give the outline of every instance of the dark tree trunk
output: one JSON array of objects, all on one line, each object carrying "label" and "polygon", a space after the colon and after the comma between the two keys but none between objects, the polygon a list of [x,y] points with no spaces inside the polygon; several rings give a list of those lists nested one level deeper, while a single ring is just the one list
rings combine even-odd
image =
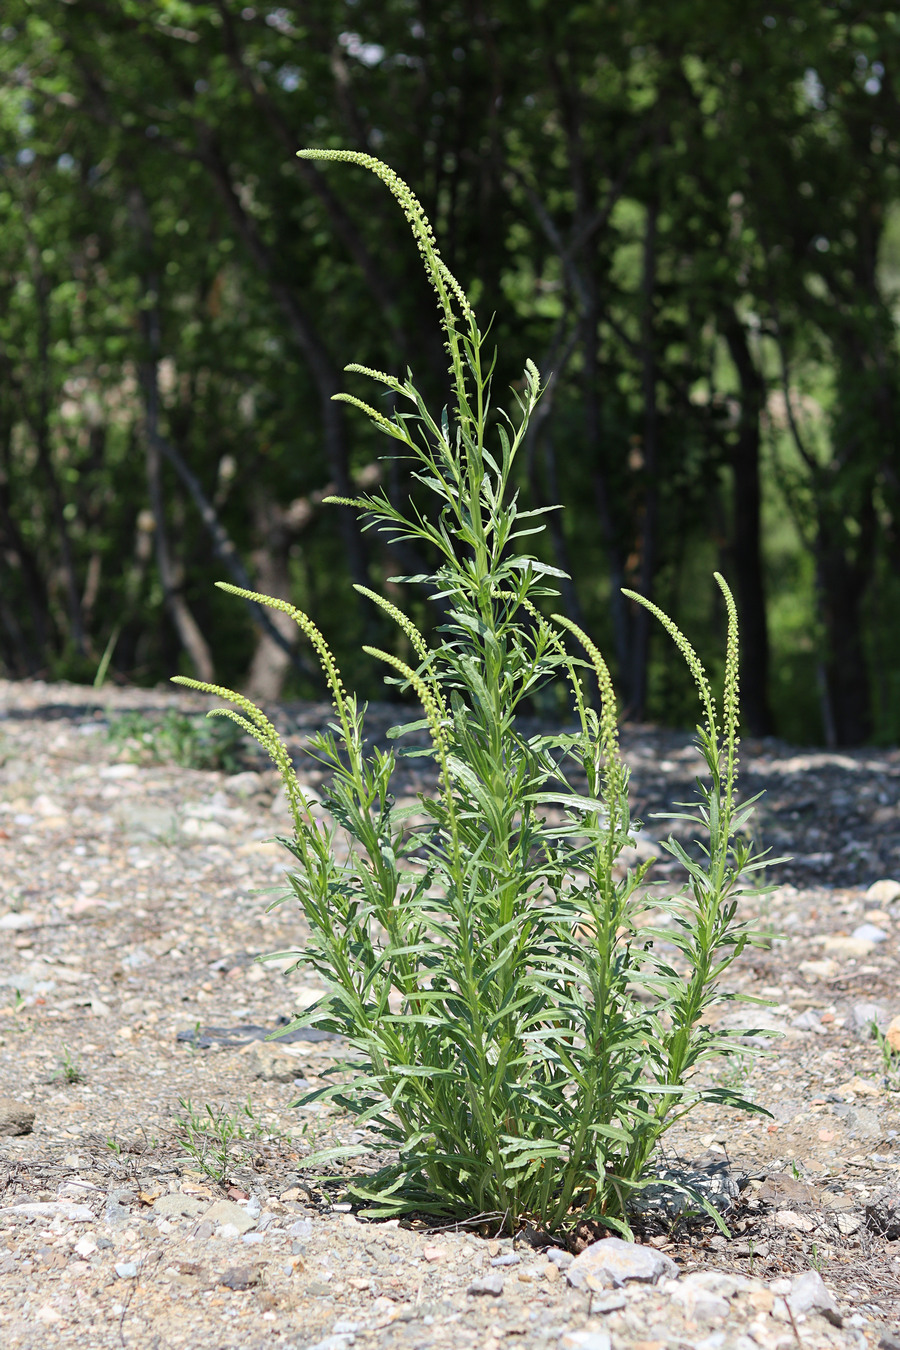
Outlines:
[{"label": "dark tree trunk", "polygon": [[[643,459],[644,495],[639,554],[638,591],[652,600],[657,564],[657,537],[659,508],[658,415],[656,388],[656,363],[654,351],[654,294],[656,282],[656,255],[658,203],[654,199],[649,203],[645,232],[642,282],[641,353],[644,411]],[[630,689],[630,712],[635,721],[643,721],[646,711],[651,614],[642,606],[637,606],[633,618]]]},{"label": "dark tree trunk", "polygon": [[[143,276],[144,302],[139,316],[145,351],[139,364],[139,379],[144,405],[145,459],[149,502],[154,521],[154,540],[157,568],[166,608],[181,646],[190,658],[196,678],[207,683],[214,681],[214,666],[209,645],[187,603],[181,589],[181,569],[173,560],[169,544],[166,505],[162,473],[163,451],[159,422],[160,404],[158,379],[161,339],[158,301],[161,278],[149,268]],[[134,190],[131,201],[132,215],[149,263],[152,257],[153,241],[149,212],[140,191]]]},{"label": "dark tree trunk", "polygon": [[[852,559],[847,556],[841,531],[820,518],[817,555],[821,611],[826,633],[824,672],[826,708],[826,731],[834,740],[835,747],[857,746],[867,741],[873,730],[870,682],[865,658],[863,605],[870,577],[869,557],[872,547],[861,547],[860,555]],[[861,539],[873,539],[875,516],[870,497],[861,522]]]},{"label": "dark tree trunk", "polygon": [[753,736],[767,736],[774,732],[774,723],[768,695],[770,654],[761,547],[760,421],[765,399],[765,384],[752,358],[745,329],[731,310],[724,321],[725,335],[741,384],[741,409],[737,437],[731,456],[734,491],[732,553],[741,629],[741,712],[747,728]]},{"label": "dark tree trunk", "polygon": [[[30,621],[30,635],[17,624],[22,636],[22,659],[27,674],[36,674],[38,670],[49,665],[53,647],[51,636],[51,619],[46,585],[37,558],[23,537],[15,518],[10,489],[10,466],[8,453],[4,453],[4,462],[0,470],[0,545],[14,555],[17,561]],[[8,446],[4,446],[4,452],[8,451]]]},{"label": "dark tree trunk", "polygon": [[80,590],[71,542],[63,492],[54,464],[50,438],[51,386],[50,324],[49,309],[49,284],[41,263],[40,252],[29,230],[27,237],[37,308],[37,332],[38,366],[36,374],[37,393],[35,403],[29,415],[35,444],[38,466],[45,482],[52,520],[60,555],[60,562],[67,604],[70,640],[76,653],[83,656],[87,650],[80,596]]}]

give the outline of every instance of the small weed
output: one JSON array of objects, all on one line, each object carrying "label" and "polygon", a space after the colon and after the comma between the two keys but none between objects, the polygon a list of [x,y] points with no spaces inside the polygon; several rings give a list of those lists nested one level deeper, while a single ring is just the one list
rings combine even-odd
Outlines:
[{"label": "small weed", "polygon": [[190,1099],[178,1099],[184,1115],[175,1116],[176,1134],[187,1153],[212,1180],[222,1184],[234,1169],[248,1161],[253,1155],[253,1145],[271,1136],[272,1131],[255,1115],[250,1098],[238,1112],[230,1113],[222,1106],[215,1110],[207,1104],[202,1111],[194,1107]]},{"label": "small weed", "polygon": [[84,1082],[84,1076],[79,1063],[72,1055],[68,1047],[64,1047],[61,1066],[51,1076],[52,1080],[61,1079],[66,1083],[72,1085]]},{"label": "small weed", "polygon": [[810,1267],[821,1275],[823,1268],[823,1258],[816,1243],[812,1243],[809,1258]]},{"label": "small weed", "polygon": [[239,773],[247,764],[245,743],[238,730],[230,723],[220,720],[212,722],[204,718],[190,716],[169,708],[161,716],[135,711],[110,719],[107,737],[119,753],[126,753],[134,763],[170,763],[182,767],[203,770],[219,770],[228,773]]},{"label": "small weed", "polygon": [[876,1041],[882,1057],[883,1084],[885,1088],[891,1091],[900,1091],[900,1051],[895,1050],[873,1020],[870,1024],[873,1037]]},{"label": "small weed", "polygon": [[121,1160],[122,1150],[122,1145],[116,1140],[114,1136],[108,1136],[105,1142],[108,1149],[113,1153],[117,1160]]},{"label": "small weed", "polygon": [[729,1090],[743,1092],[753,1071],[754,1059],[752,1055],[738,1052],[725,1061],[725,1066],[716,1074],[715,1081],[719,1086]]},{"label": "small weed", "polygon": [[201,1033],[201,1023],[198,1019],[195,1023],[193,1031],[193,1040],[184,1041],[183,1043],[188,1054],[193,1054],[197,1053],[199,1040]]}]

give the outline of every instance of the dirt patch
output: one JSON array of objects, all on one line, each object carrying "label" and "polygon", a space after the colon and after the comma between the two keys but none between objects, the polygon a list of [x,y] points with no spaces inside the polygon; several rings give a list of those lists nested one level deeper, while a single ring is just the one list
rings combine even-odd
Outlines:
[{"label": "dirt patch", "polygon": [[[266,913],[290,859],[270,838],[287,824],[275,776],[251,759],[240,775],[117,761],[106,727],[117,710],[203,709],[205,701],[178,694],[26,684],[0,684],[0,1100],[0,1155],[0,1342],[5,1346],[312,1346],[546,1345],[566,1350],[640,1346],[873,1346],[900,1321],[900,1092],[869,1029],[900,1014],[897,963],[900,886],[869,887],[900,876],[900,757],[897,752],[806,753],[770,741],[743,746],[746,794],[767,789],[758,834],[794,860],[776,869],[777,892],[755,903],[757,915],[785,936],[737,963],[730,987],[772,1000],[768,1009],[719,1013],[779,1032],[766,1060],[711,1068],[770,1110],[770,1119],[698,1111],[669,1136],[669,1165],[724,1170],[741,1183],[727,1238],[710,1225],[671,1226],[649,1216],[643,1240],[678,1263],[679,1279],[603,1292],[570,1286],[564,1261],[529,1243],[419,1225],[366,1223],[340,1206],[340,1185],[317,1186],[303,1169],[309,1149],[351,1136],[346,1118],[289,1106],[328,1066],[334,1043],[302,1034],[284,1045],[259,1038],[315,1000],[317,988],[256,957],[302,945],[304,929],[288,906]],[[666,828],[650,816],[689,794],[697,762],[686,735],[625,727],[636,807],[650,838]],[[796,1301],[792,1280],[818,1270],[840,1304],[842,1326]],[[295,747],[328,717],[326,706],[310,704],[277,711]],[[378,706],[371,717],[378,737],[398,718],[395,710]],[[413,801],[421,782],[410,772],[399,790]]]}]

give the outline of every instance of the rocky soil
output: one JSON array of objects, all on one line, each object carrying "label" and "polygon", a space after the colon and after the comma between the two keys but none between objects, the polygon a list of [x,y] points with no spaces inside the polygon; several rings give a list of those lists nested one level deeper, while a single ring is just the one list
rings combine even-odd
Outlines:
[{"label": "rocky soil", "polygon": [[[771,1119],[698,1111],[670,1136],[668,1162],[736,1181],[727,1239],[710,1224],[668,1228],[649,1216],[642,1244],[623,1254],[602,1243],[577,1255],[477,1232],[362,1220],[341,1203],[340,1183],[317,1185],[303,1170],[310,1149],[350,1137],[352,1126],[338,1115],[290,1105],[327,1067],[334,1041],[306,1036],[264,1045],[261,1037],[316,999],[317,988],[256,956],[302,947],[303,929],[287,905],[266,914],[266,888],[279,886],[289,855],[270,839],[286,822],[274,776],[253,760],[236,775],[136,762],[108,734],[109,721],[126,710],[203,709],[204,701],[180,694],[25,683],[0,685],[0,1342],[5,1347],[242,1347],[486,1347],[638,1350],[900,1345],[900,1057],[885,1056],[869,1029],[874,1020],[900,1049],[898,942],[900,927],[900,752],[809,753],[767,741],[743,746],[745,793],[767,789],[756,834],[791,860],[773,871],[778,890],[756,902],[756,914],[782,936],[743,957],[729,987],[770,999],[770,1006],[722,1013],[736,1028],[763,1025],[778,1033],[768,1058],[733,1062],[719,1071],[771,1111]],[[625,727],[636,808],[652,845],[653,813],[689,795],[697,761],[686,735]],[[278,712],[296,747],[328,714],[320,704]],[[239,1128],[219,1166],[213,1142],[229,1124]],[[376,707],[371,722],[380,736],[397,714]]]}]

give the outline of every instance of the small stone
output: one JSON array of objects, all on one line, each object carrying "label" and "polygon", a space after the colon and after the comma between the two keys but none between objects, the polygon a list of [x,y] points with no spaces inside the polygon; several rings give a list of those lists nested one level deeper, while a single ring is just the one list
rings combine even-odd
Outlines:
[{"label": "small stone", "polygon": [[187,818],[181,822],[181,833],[187,837],[202,842],[210,843],[225,842],[229,840],[231,836],[229,829],[218,821],[193,818]]},{"label": "small stone", "polygon": [[110,780],[117,780],[127,778],[133,778],[138,776],[140,772],[138,765],[131,762],[123,762],[104,767],[100,770],[98,775],[101,779]]},{"label": "small stone", "polygon": [[833,935],[825,938],[823,945],[825,951],[840,959],[860,959],[870,954],[874,948],[875,943],[867,939],[848,936]]},{"label": "small stone", "polygon": [[819,1313],[835,1326],[841,1326],[843,1320],[837,1305],[818,1272],[811,1270],[798,1276],[792,1280],[787,1300],[792,1313],[796,1315],[810,1312]]},{"label": "small stone", "polygon": [[884,1036],[890,1048],[895,1051],[900,1051],[900,1016],[894,1016],[888,1026]]},{"label": "small stone", "polygon": [[729,1312],[728,1300],[700,1277],[708,1273],[714,1275],[718,1272],[697,1272],[688,1275],[672,1285],[668,1292],[673,1301],[682,1305],[686,1317],[697,1322],[717,1323],[725,1320]]},{"label": "small stone", "polygon": [[814,1231],[815,1225],[811,1219],[792,1210],[779,1210],[775,1216],[775,1222],[778,1227],[785,1229],[807,1233]]},{"label": "small stone", "polygon": [[609,1334],[604,1331],[583,1330],[564,1332],[558,1341],[559,1350],[610,1350],[611,1342]]},{"label": "small stone", "polygon": [[874,1197],[865,1207],[866,1226],[873,1232],[891,1241],[900,1239],[900,1191],[893,1189],[887,1189]]},{"label": "small stone", "polygon": [[812,1009],[807,1009],[792,1020],[791,1025],[794,1029],[812,1032],[821,1035],[827,1034],[827,1029],[822,1023],[819,1014]]},{"label": "small stone", "polygon": [[861,1034],[865,1040],[872,1036],[872,1024],[875,1023],[881,1030],[886,1020],[886,1015],[882,1006],[873,1002],[861,1002],[853,1005],[848,1021],[851,1029]]},{"label": "small stone", "polygon": [[35,1119],[35,1110],[28,1105],[8,1096],[2,1096],[0,1100],[0,1135],[4,1137],[26,1135],[32,1132]]},{"label": "small stone", "polygon": [[167,1218],[194,1218],[202,1214],[207,1207],[202,1201],[194,1197],[179,1193],[161,1195],[153,1202],[152,1213],[157,1216]]},{"label": "small stone", "polygon": [[848,1109],[844,1119],[844,1124],[847,1129],[850,1138],[875,1139],[882,1135],[881,1123],[878,1113],[870,1107],[863,1105],[857,1105]]},{"label": "small stone", "polygon": [[265,785],[263,777],[260,773],[253,771],[246,771],[226,777],[223,787],[227,794],[243,798],[250,797],[263,790]]},{"label": "small stone", "polygon": [[842,1212],[838,1212],[835,1216],[835,1222],[840,1233],[844,1236],[849,1236],[859,1231],[863,1222],[862,1217],[858,1214]]},{"label": "small stone", "polygon": [[831,958],[820,960],[804,961],[799,964],[799,972],[805,979],[813,981],[828,980],[834,977],[838,972],[838,963]]},{"label": "small stone", "polygon": [[855,1075],[844,1083],[839,1085],[836,1090],[839,1094],[844,1095],[851,1093],[864,1096],[881,1096],[881,1087],[871,1079],[863,1079]]},{"label": "small stone", "polygon": [[136,1200],[136,1195],[133,1191],[126,1189],[113,1189],[107,1194],[104,1213],[106,1221],[110,1226],[122,1226],[130,1222],[130,1207]]},{"label": "small stone", "polygon": [[66,824],[67,816],[64,807],[46,794],[39,794],[33,801],[31,809],[34,814],[44,819],[45,824],[55,826],[59,823]]},{"label": "small stone", "polygon": [[215,1193],[207,1186],[192,1179],[192,1175],[196,1177],[197,1173],[192,1174],[188,1174],[182,1181],[179,1188],[181,1193],[200,1198],[205,1198],[211,1200],[215,1199]]},{"label": "small stone", "polygon": [[74,1245],[74,1253],[85,1260],[98,1250],[98,1243],[93,1237],[85,1235]]},{"label": "small stone", "polygon": [[731,1298],[746,1288],[746,1281],[744,1277],[726,1272],[715,1270],[705,1270],[692,1272],[682,1277],[680,1284],[685,1284],[690,1287],[698,1288],[724,1298]]},{"label": "small stone", "polygon": [[445,1244],[424,1244],[422,1254],[424,1259],[430,1263],[442,1262],[448,1258],[449,1250]]},{"label": "small stone", "polygon": [[663,1275],[674,1276],[678,1275],[678,1267],[669,1257],[653,1248],[628,1242],[616,1237],[609,1237],[592,1244],[576,1257],[566,1272],[568,1283],[576,1288],[594,1291],[621,1286],[630,1280],[655,1284]]},{"label": "small stone", "polygon": [[874,908],[865,911],[863,917],[865,921],[875,924],[886,929],[890,928],[892,921],[892,917],[886,910]]},{"label": "small stone", "polygon": [[306,1294],[311,1297],[327,1297],[333,1292],[330,1284],[325,1281],[312,1280],[306,1285],[305,1290]]},{"label": "small stone", "polygon": [[45,1325],[58,1323],[64,1320],[62,1314],[50,1304],[46,1304],[41,1306],[35,1314],[35,1319]]},{"label": "small stone", "polygon": [[900,882],[890,879],[882,879],[870,885],[865,894],[866,899],[876,905],[887,905],[892,903],[900,897]]},{"label": "small stone", "polygon": [[611,1292],[600,1296],[592,1297],[591,1308],[592,1314],[607,1314],[624,1308],[627,1304],[627,1299],[623,1293]]},{"label": "small stone", "polygon": [[14,931],[26,931],[40,926],[41,921],[38,915],[31,912],[24,911],[20,912],[8,912],[0,917],[0,929]]},{"label": "small stone", "polygon": [[503,1293],[504,1287],[504,1280],[501,1272],[497,1271],[475,1279],[469,1285],[466,1291],[467,1295],[500,1297]]},{"label": "small stone", "polygon": [[206,1210],[202,1217],[203,1222],[224,1227],[234,1227],[235,1235],[244,1233],[255,1227],[255,1220],[246,1213],[245,1209],[231,1201],[219,1200]]},{"label": "small stone", "polygon": [[308,1238],[312,1236],[313,1226],[311,1221],[307,1219],[301,1219],[292,1224],[288,1230],[288,1235],[294,1238]]},{"label": "small stone", "polygon": [[245,1291],[259,1283],[260,1277],[259,1267],[252,1266],[237,1266],[226,1269],[221,1278],[219,1283],[227,1288],[237,1291]]},{"label": "small stone", "polygon": [[521,1257],[515,1253],[504,1253],[493,1258],[491,1261],[491,1267],[510,1267],[519,1265],[521,1262]]},{"label": "small stone", "polygon": [[132,1279],[137,1277],[139,1268],[137,1263],[133,1262],[121,1262],[115,1264],[115,1270],[118,1277],[122,1279]]},{"label": "small stone", "polygon": [[572,1253],[556,1248],[549,1248],[546,1253],[547,1259],[562,1272],[570,1267],[575,1259]]},{"label": "small stone", "polygon": [[881,1333],[878,1343],[878,1350],[900,1350],[900,1331],[886,1330]]},{"label": "small stone", "polygon": [[246,1068],[252,1077],[263,1081],[289,1083],[301,1075],[302,1066],[297,1056],[285,1047],[280,1046],[276,1043],[251,1043],[241,1053],[246,1059]]},{"label": "small stone", "polygon": [[88,1222],[93,1221],[95,1217],[93,1212],[88,1206],[59,1201],[51,1202],[25,1202],[0,1209],[0,1213],[17,1213],[38,1218],[62,1217],[72,1222]]},{"label": "small stone", "polygon": [[888,935],[885,931],[874,924],[870,923],[864,923],[856,928],[851,935],[853,939],[866,941],[878,944],[886,940]]}]

